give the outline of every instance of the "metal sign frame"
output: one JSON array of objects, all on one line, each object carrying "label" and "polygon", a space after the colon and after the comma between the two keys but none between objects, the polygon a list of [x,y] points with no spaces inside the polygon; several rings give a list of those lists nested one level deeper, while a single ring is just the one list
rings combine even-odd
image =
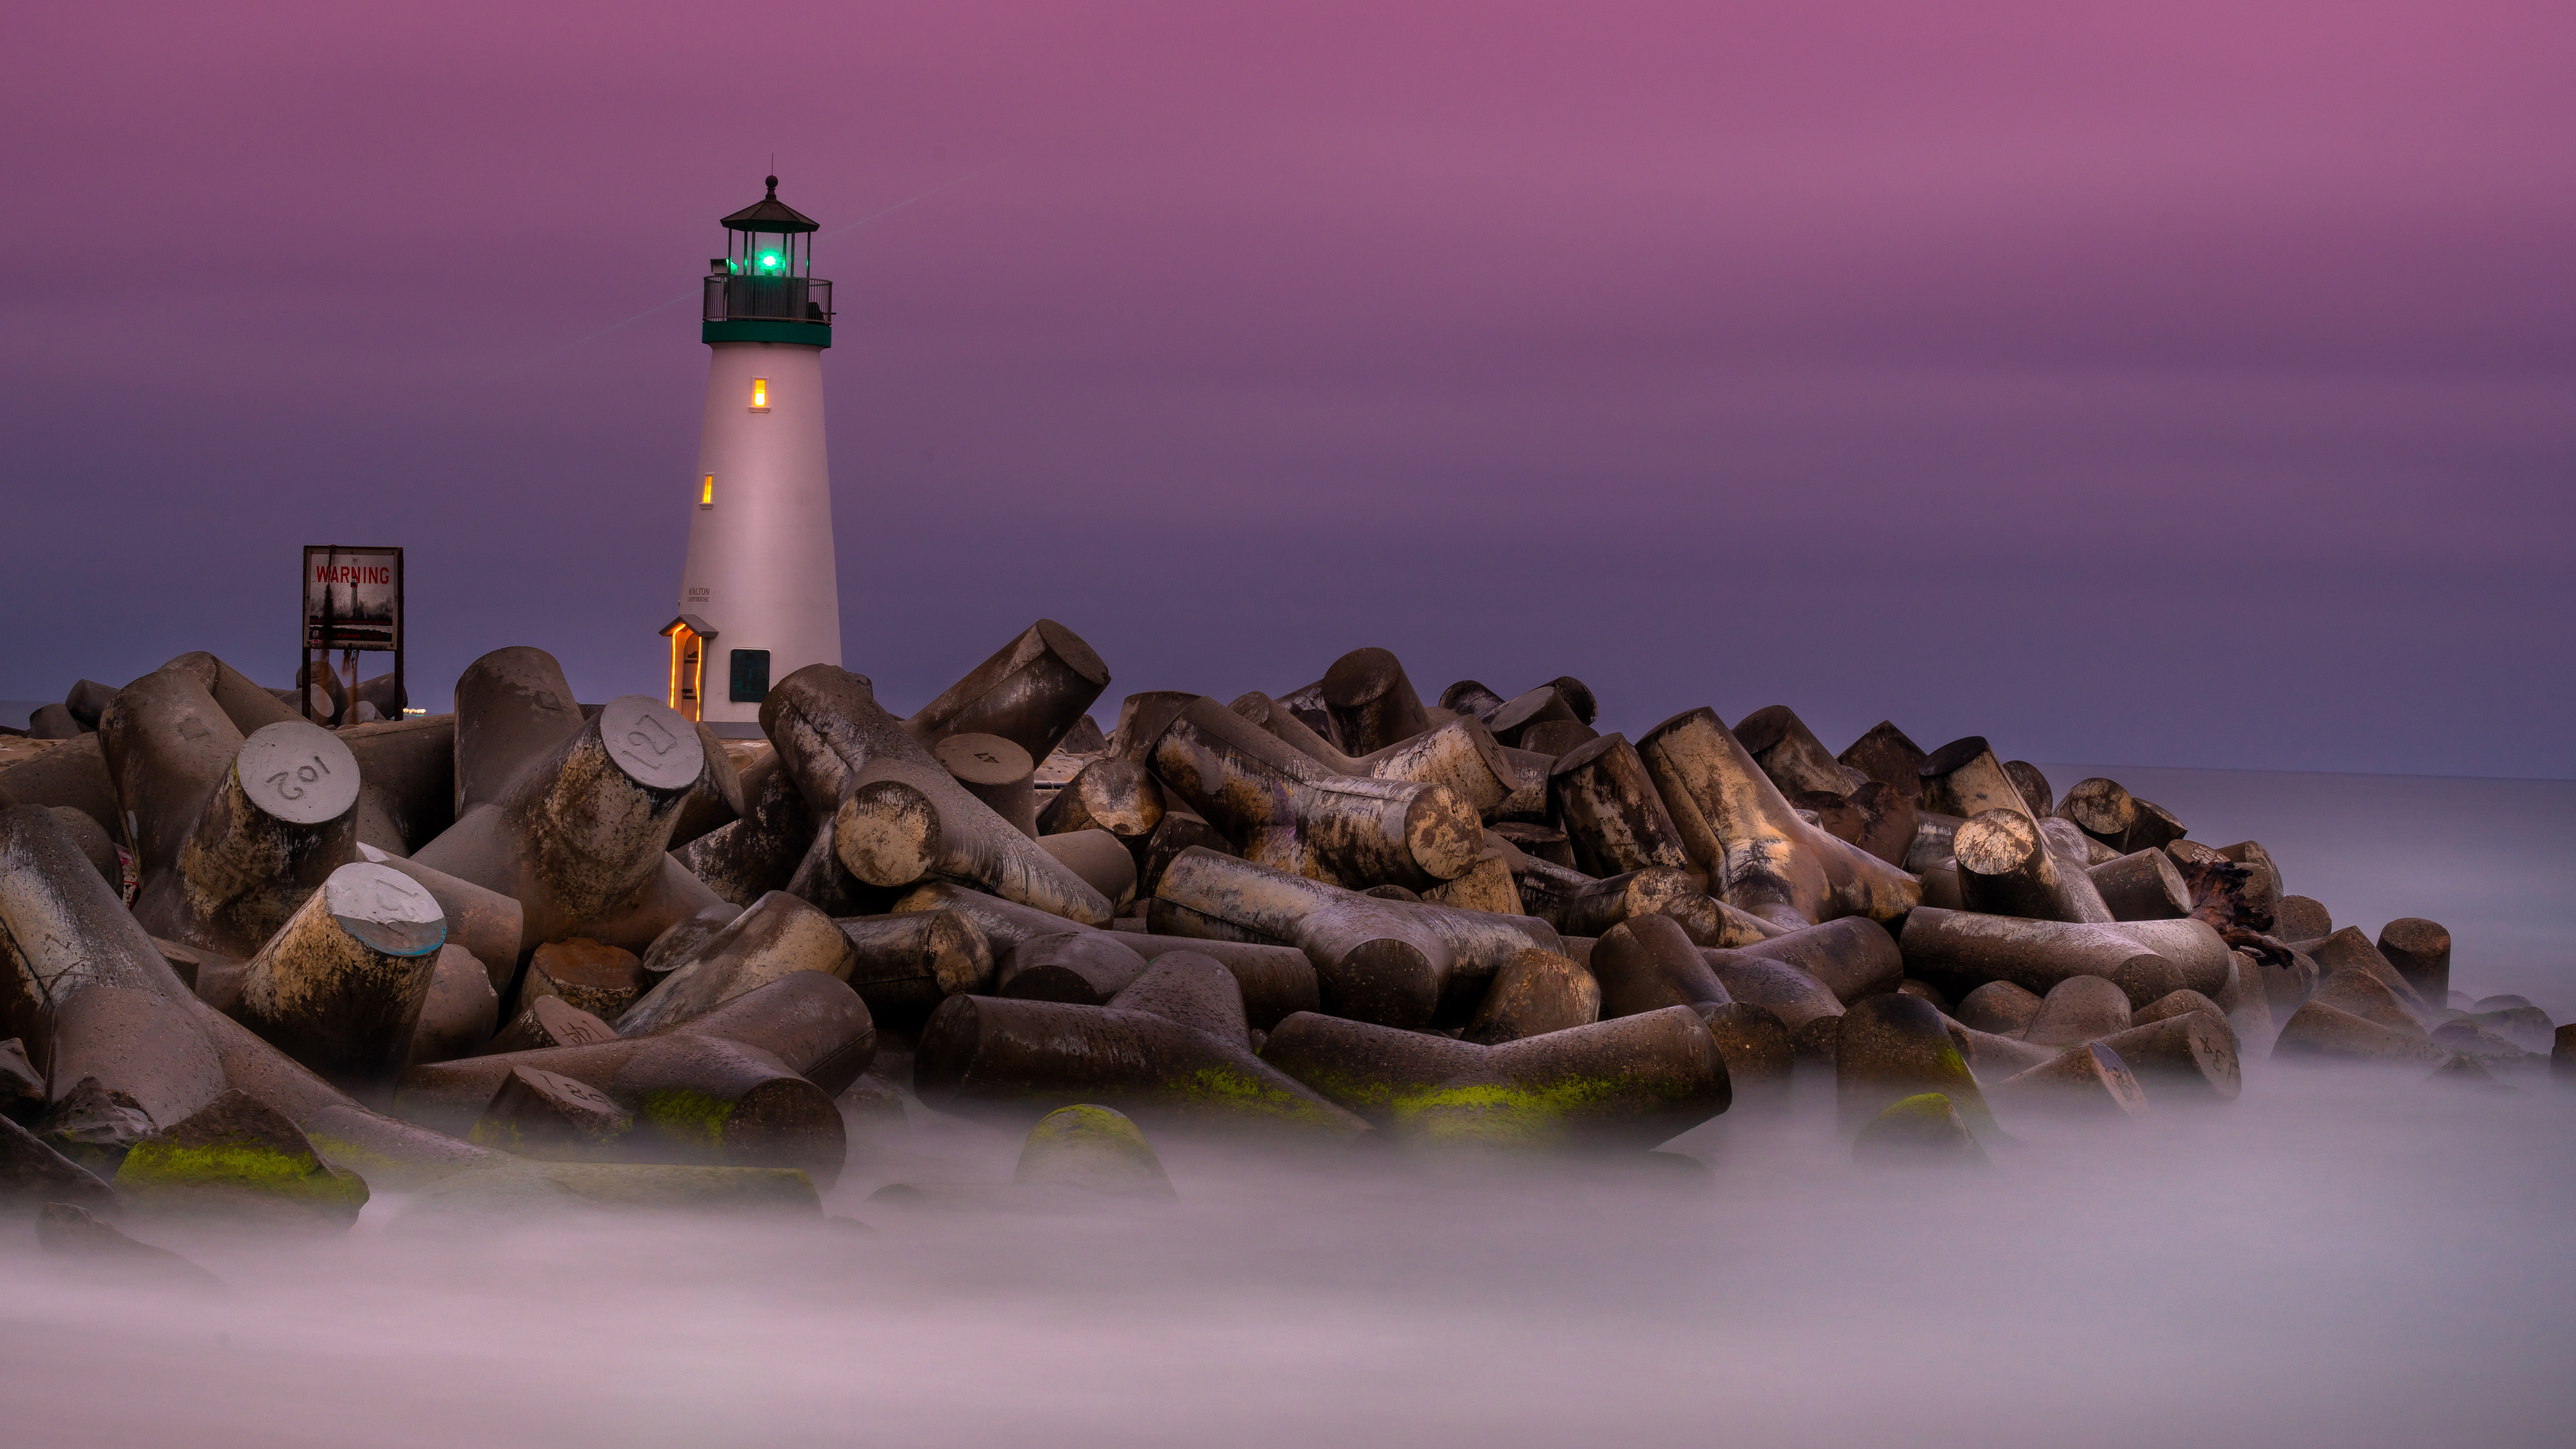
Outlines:
[{"label": "metal sign frame", "polygon": [[[317,653],[323,669],[330,669],[328,656],[334,648],[343,650],[348,676],[341,698],[346,702],[358,682],[357,655],[368,652],[393,653],[396,693],[408,700],[404,682],[404,635],[407,622],[404,592],[403,548],[392,546],[309,545],[304,548],[299,588],[299,713],[314,720],[312,697]],[[354,604],[362,585],[389,589],[388,619],[335,617],[338,592],[345,583]],[[384,581],[339,579],[336,575],[343,569],[386,569],[390,575]],[[346,722],[335,718],[315,721],[335,725]]]}]

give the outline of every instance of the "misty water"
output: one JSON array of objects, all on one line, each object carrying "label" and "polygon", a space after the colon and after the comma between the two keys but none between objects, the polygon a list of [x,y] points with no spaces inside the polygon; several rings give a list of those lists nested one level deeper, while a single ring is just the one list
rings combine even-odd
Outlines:
[{"label": "misty water", "polygon": [[[2560,1444],[2576,1402],[2569,1347],[2576,1324],[2576,1093],[2527,1075],[2493,1091],[2429,1086],[2416,1073],[2291,1068],[2249,1050],[2241,1101],[2105,1127],[2011,1121],[1987,1172],[1895,1173],[1852,1165],[1832,1125],[1829,1081],[1806,1077],[1787,1101],[1749,1102],[1668,1146],[1706,1164],[1410,1161],[1370,1152],[1325,1159],[1163,1138],[1179,1204],[1080,1216],[900,1216],[865,1201],[883,1183],[1007,1178],[1019,1136],[1001,1124],[937,1123],[863,1146],[825,1204],[835,1220],[590,1218],[508,1222],[425,1220],[385,1193],[344,1238],[286,1243],[144,1231],[216,1272],[220,1291],[137,1286],[38,1255],[22,1227],[0,1249],[0,1429],[12,1444],[942,1445]],[[2576,1016],[2576,976],[2568,972],[2576,784],[2119,769],[2110,772],[2214,842],[2264,840],[2293,891],[2324,899],[2341,925],[2420,913],[2451,927],[2456,988],[2526,994],[2558,1020]],[[2092,768],[2048,766],[2060,788]]]}]

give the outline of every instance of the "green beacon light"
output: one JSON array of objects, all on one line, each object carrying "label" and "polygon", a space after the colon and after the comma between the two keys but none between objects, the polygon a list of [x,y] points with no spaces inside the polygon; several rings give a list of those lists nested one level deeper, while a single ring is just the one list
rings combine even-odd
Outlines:
[{"label": "green beacon light", "polygon": [[777,177],[765,177],[767,194],[755,204],[720,219],[727,233],[726,256],[709,261],[702,338],[710,344],[740,341],[781,342],[824,348],[830,345],[832,282],[812,276],[812,241],[820,225],[777,199]]}]

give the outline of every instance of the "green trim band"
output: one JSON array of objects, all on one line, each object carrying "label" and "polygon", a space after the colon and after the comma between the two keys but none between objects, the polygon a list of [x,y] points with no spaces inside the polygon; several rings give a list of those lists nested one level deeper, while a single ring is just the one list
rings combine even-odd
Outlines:
[{"label": "green trim band", "polygon": [[798,344],[826,348],[831,345],[831,328],[829,324],[777,319],[735,319],[702,322],[702,342],[710,344],[724,342],[757,342]]}]

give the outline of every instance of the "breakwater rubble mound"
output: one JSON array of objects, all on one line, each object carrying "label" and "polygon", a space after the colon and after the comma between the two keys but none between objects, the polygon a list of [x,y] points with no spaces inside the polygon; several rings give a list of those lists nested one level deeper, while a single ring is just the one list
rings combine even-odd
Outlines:
[{"label": "breakwater rubble mound", "polygon": [[6,938],[0,1193],[63,1244],[108,1245],[178,1214],[337,1231],[378,1191],[421,1210],[712,1207],[813,1214],[853,1152],[922,1113],[966,1113],[1033,1130],[1012,1184],[897,1184],[873,1205],[1055,1211],[1168,1200],[1148,1132],[1219,1133],[1286,1152],[1642,1154],[1722,1112],[1777,1112],[1797,1074],[1830,1078],[1846,1151],[1877,1165],[1984,1164],[2024,1120],[2113,1133],[2144,1113],[2224,1109],[2248,1089],[2246,1059],[2412,1073],[2429,1090],[2538,1088],[2576,1076],[2576,1036],[2526,1000],[2453,991],[2450,933],[2411,916],[2367,933],[2297,893],[2262,843],[2202,844],[2174,814],[2102,777],[2063,787],[1973,736],[1926,751],[1887,721],[1836,754],[1784,705],[1727,724],[1698,707],[1635,735],[1601,732],[1594,692],[1568,675],[1511,695],[1465,680],[1426,698],[1389,650],[1360,648],[1282,695],[1131,694],[1106,732],[1090,716],[1109,671],[1071,629],[1040,620],[910,719],[887,712],[862,674],[813,665],[769,690],[757,740],[726,740],[645,695],[582,704],[543,650],[503,648],[466,669],[451,714],[410,718],[360,685],[336,728],[203,652],[117,688],[83,679],[0,772],[0,934]]}]

